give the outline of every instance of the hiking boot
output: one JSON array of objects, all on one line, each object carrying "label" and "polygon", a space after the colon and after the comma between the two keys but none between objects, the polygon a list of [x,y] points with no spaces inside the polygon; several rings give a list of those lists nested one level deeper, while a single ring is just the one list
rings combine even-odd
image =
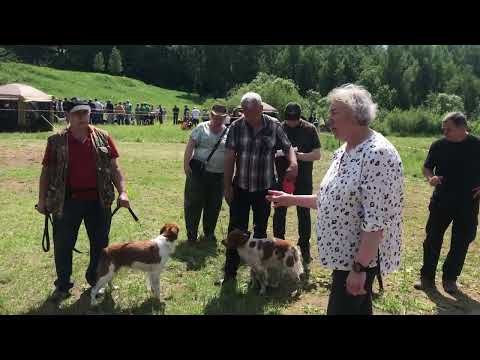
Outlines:
[{"label": "hiking boot", "polygon": [[432,280],[425,277],[421,277],[419,281],[418,281],[414,284],[414,288],[418,290],[429,290],[435,288],[435,282]]},{"label": "hiking boot", "polygon": [[458,287],[456,283],[456,281],[450,280],[442,280],[442,285],[444,290],[449,294],[454,294],[458,292]]}]

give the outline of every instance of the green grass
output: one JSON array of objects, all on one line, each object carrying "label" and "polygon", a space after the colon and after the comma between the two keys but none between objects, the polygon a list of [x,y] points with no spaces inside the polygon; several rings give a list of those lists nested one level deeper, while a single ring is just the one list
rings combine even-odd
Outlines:
[{"label": "green grass", "polygon": [[[289,287],[279,289],[262,298],[247,288],[248,270],[245,266],[240,269],[237,289],[221,289],[212,284],[221,276],[225,250],[219,242],[216,246],[203,244],[193,247],[187,245],[183,214],[183,198],[184,176],[182,166],[184,142],[190,132],[167,126],[131,127],[105,126],[116,138],[121,156],[120,163],[127,177],[128,189],[133,208],[140,219],[140,223],[135,223],[127,211],[121,210],[114,218],[110,236],[111,242],[147,239],[156,235],[163,223],[173,221],[180,223],[181,230],[177,248],[161,278],[162,305],[149,300],[142,272],[122,271],[113,281],[118,288],[107,295],[97,310],[90,309],[88,296],[81,288],[87,285],[83,275],[88,263],[87,254],[74,254],[73,279],[75,283],[72,296],[57,309],[46,301],[55,278],[53,252],[45,253],[41,250],[43,219],[32,207],[36,203],[41,159],[48,133],[30,134],[0,134],[0,221],[2,250],[0,254],[0,314],[236,314],[325,314],[331,273],[318,266],[318,256],[314,238],[311,242],[314,260],[309,280],[304,285],[300,297],[291,297]],[[398,149],[407,168],[404,225],[404,246],[401,269],[384,279],[386,292],[374,301],[376,313],[409,314],[466,313],[479,310],[480,276],[480,254],[477,242],[472,243],[460,281],[461,288],[470,297],[456,300],[442,292],[432,296],[414,290],[412,284],[417,279],[422,259],[422,245],[431,189],[424,181],[415,177],[415,169],[421,169],[423,158],[412,155],[411,145],[427,148],[432,139],[392,138]],[[314,183],[318,185],[329,165],[335,140],[322,133],[322,159],[314,165]],[[224,202],[216,232],[219,241],[224,237],[228,223],[228,207]],[[295,211],[290,209],[287,218],[287,238],[295,241],[297,224]],[[88,252],[88,240],[82,225],[77,244],[79,250]],[[449,231],[442,252],[440,266],[445,257],[449,239]],[[316,211],[312,211],[312,219],[316,217]],[[311,234],[315,234],[314,221]]]},{"label": "green grass", "polygon": [[115,103],[121,101],[129,100],[134,104],[145,102],[156,106],[160,104],[167,109],[170,116],[173,106],[176,105],[181,108],[185,105],[190,106],[203,104],[205,100],[197,95],[184,92],[166,89],[146,84],[141,81],[121,76],[112,76],[107,74],[59,70],[51,68],[17,63],[0,63],[0,85],[11,83],[23,83],[34,87],[58,98],[64,98],[79,97],[87,100],[97,98],[102,101],[111,100]]}]

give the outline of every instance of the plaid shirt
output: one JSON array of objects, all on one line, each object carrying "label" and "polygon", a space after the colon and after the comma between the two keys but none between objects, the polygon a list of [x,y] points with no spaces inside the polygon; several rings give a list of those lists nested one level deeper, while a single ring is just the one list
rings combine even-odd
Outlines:
[{"label": "plaid shirt", "polygon": [[274,184],[274,158],[275,148],[280,148],[287,154],[290,150],[291,144],[280,123],[278,120],[267,115],[263,114],[262,119],[262,127],[255,135],[253,129],[246,121],[244,117],[233,122],[230,127],[226,143],[226,148],[234,151],[236,155],[236,162],[235,183],[242,189],[251,192],[266,190],[271,188]]}]

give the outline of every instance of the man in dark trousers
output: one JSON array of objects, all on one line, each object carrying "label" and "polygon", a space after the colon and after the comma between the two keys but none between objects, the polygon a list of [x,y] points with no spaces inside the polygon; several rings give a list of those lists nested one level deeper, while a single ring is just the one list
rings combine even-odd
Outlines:
[{"label": "man in dark trousers", "polygon": [[[271,206],[266,197],[268,190],[273,189],[276,182],[274,170],[274,148],[281,148],[287,156],[289,165],[285,173],[286,178],[293,181],[297,175],[298,167],[295,153],[279,121],[263,113],[262,99],[258,93],[248,92],[242,97],[241,104],[244,115],[230,126],[227,138],[224,171],[224,196],[230,207],[230,219],[228,233],[235,229],[248,230],[250,207],[253,212],[253,236],[257,238],[267,238],[266,233]],[[240,258],[236,249],[227,249],[224,270],[224,279],[216,283],[221,284],[235,279],[240,262]]]},{"label": "man in dark trousers", "polygon": [[462,113],[454,112],[446,115],[442,122],[443,138],[436,141],[432,144],[424,164],[423,172],[430,185],[435,187],[429,206],[430,213],[426,227],[426,238],[423,244],[423,265],[421,269],[420,281],[415,284],[415,288],[419,290],[429,290],[435,288],[435,275],[443,240],[444,232],[453,221],[450,249],[443,265],[442,283],[444,290],[452,295],[458,291],[456,281],[462,270],[465,260],[469,245],[475,239],[478,221],[480,186],[480,139],[468,133],[466,117]]},{"label": "man in dark trousers", "polygon": [[[298,162],[298,173],[293,194],[298,195],[311,195],[313,190],[312,180],[313,166],[313,161],[320,160],[320,141],[315,127],[306,121],[300,118],[301,112],[301,108],[299,104],[292,102],[287,104],[285,111],[285,120],[282,124],[282,127],[295,150]],[[298,233],[299,235],[298,244],[301,250],[304,263],[307,264],[311,262],[310,249],[311,225],[310,208],[297,207],[298,227]],[[274,210],[273,225],[274,238],[285,239],[285,227],[287,207],[279,207]],[[281,187],[285,177],[285,172],[289,165],[285,155],[278,149],[275,162],[278,178],[278,190],[286,190]]]},{"label": "man in dark trousers", "polygon": [[102,249],[108,245],[111,219],[111,205],[115,198],[114,185],[118,192],[117,204],[129,208],[129,201],[126,191],[125,180],[117,162],[118,152],[112,139],[107,132],[89,125],[90,107],[86,101],[77,100],[72,102],[65,102],[64,106],[67,116],[68,127],[49,137],[43,161],[43,166],[40,178],[39,195],[37,209],[41,214],[51,213],[53,217],[53,235],[55,263],[57,278],[54,283],[55,289],[52,298],[59,301],[69,296],[69,290],[74,286],[70,279],[72,272],[72,252],[75,246],[80,225],[84,221],[90,243],[90,260],[86,273],[86,280],[92,288],[96,283],[97,267]]},{"label": "man in dark trousers", "polygon": [[173,109],[173,123],[175,126],[178,122],[179,109],[176,104]]}]

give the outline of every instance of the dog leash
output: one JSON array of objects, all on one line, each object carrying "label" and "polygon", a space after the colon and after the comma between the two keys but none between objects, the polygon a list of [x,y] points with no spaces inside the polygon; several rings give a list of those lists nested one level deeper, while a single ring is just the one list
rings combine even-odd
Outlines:
[{"label": "dog leash", "polygon": [[[50,249],[50,240],[49,225],[49,221],[52,226],[52,230],[53,228],[53,222],[52,215],[46,211],[45,215],[44,224],[44,228],[42,240],[42,248],[44,252],[48,252]],[[73,251],[80,254],[84,254],[78,250],[77,250],[74,246]],[[39,210],[38,209],[38,205],[35,205],[35,209]]]},{"label": "dog leash", "polygon": [[[130,207],[126,208],[128,209],[131,215],[136,222],[140,221],[139,220],[138,218]],[[112,216],[113,219],[113,217],[121,207],[122,206],[117,205],[117,206],[113,212],[111,216]]]},{"label": "dog leash", "polygon": [[[53,221],[52,216],[49,212],[45,213],[44,224],[44,228],[42,240],[42,248],[44,252],[49,252],[50,248],[50,241],[49,222],[51,225],[53,230]],[[131,208],[128,208],[129,211],[134,220],[137,222],[140,220],[138,218]],[[115,214],[121,207],[117,205],[111,216],[113,217]],[[80,254],[84,253],[78,250],[77,250],[74,246],[73,251]],[[35,207],[38,211],[38,205],[35,205]]]}]

